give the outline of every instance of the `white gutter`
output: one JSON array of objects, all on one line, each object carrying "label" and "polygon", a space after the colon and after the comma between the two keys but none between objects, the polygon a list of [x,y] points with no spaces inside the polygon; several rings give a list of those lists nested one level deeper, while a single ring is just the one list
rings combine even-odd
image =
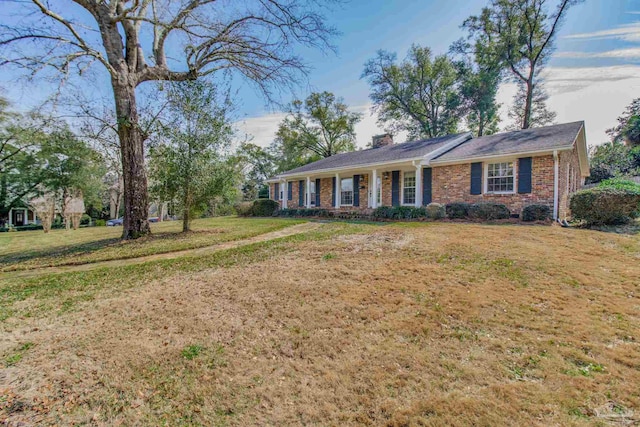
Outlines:
[{"label": "white gutter", "polygon": [[554,190],[553,213],[553,219],[556,220],[558,219],[558,196],[559,190],[558,192],[559,180],[559,170],[558,151],[554,150],[553,154],[554,160]]}]

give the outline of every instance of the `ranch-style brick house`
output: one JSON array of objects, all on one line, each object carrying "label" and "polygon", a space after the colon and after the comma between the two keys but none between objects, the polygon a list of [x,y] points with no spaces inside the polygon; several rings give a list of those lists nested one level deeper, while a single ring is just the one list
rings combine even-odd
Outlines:
[{"label": "ranch-style brick house", "polygon": [[552,209],[554,220],[569,217],[569,196],[581,187],[589,171],[584,121],[502,133],[474,138],[470,132],[396,144],[389,134],[373,137],[373,148],[336,155],[282,173],[268,180],[271,199],[277,200],[283,208],[318,208],[331,210],[368,211],[380,206],[425,206],[432,202],[444,204],[454,202],[493,202],[505,204],[513,214],[520,214],[524,206],[543,203]]}]

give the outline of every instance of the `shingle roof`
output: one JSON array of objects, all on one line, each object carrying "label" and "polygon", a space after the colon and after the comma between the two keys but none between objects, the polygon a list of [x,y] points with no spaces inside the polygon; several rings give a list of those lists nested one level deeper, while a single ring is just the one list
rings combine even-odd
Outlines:
[{"label": "shingle roof", "polygon": [[282,175],[287,175],[329,169],[396,161],[400,160],[420,158],[444,146],[464,134],[461,133],[452,135],[397,144],[376,148],[339,154],[287,171]]},{"label": "shingle roof", "polygon": [[471,139],[463,143],[432,160],[433,163],[502,155],[560,149],[572,145],[584,123],[583,121],[502,133]]}]

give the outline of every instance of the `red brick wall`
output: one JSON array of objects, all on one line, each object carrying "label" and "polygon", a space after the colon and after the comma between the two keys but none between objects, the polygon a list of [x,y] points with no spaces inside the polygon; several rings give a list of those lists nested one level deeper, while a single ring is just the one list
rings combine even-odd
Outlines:
[{"label": "red brick wall", "polygon": [[[522,208],[530,204],[543,204],[553,207],[553,175],[554,163],[552,155],[532,157],[532,192],[527,194],[490,194],[470,195],[470,164],[465,164],[437,167],[433,167],[432,174],[432,202],[442,203],[461,202],[475,203],[485,201],[505,204],[513,213],[521,213]],[[517,171],[514,185],[517,191]],[[484,169],[482,188],[484,192]]]}]

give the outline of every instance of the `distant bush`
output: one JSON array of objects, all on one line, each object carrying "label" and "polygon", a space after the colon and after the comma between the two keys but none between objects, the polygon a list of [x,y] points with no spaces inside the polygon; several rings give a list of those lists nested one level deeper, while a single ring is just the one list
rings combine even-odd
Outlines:
[{"label": "distant bush", "polygon": [[265,217],[272,216],[279,208],[279,203],[273,200],[269,199],[259,199],[253,202],[252,213],[253,216]]},{"label": "distant bush", "polygon": [[106,220],[101,219],[97,219],[96,221],[95,219],[95,225],[98,226],[105,226],[106,224]]},{"label": "distant bush", "polygon": [[234,209],[237,215],[245,217],[252,216],[254,215],[254,203],[256,202],[241,202],[234,205]]},{"label": "distant bush", "polygon": [[90,225],[92,221],[92,218],[88,215],[87,214],[83,214],[80,221],[80,225]]},{"label": "distant bush", "polygon": [[549,206],[537,204],[525,206],[522,212],[522,221],[541,221],[549,219],[551,216],[551,210]]},{"label": "distant bush", "polygon": [[377,219],[414,219],[423,218],[427,217],[427,210],[423,207],[398,206],[392,207],[382,206],[374,210],[372,216]]},{"label": "distant bush", "polygon": [[426,206],[425,211],[426,209],[426,216],[431,219],[435,220],[445,218],[446,214],[446,210],[444,205],[437,203],[430,203],[430,204]]},{"label": "distant bush", "polygon": [[450,203],[445,206],[446,214],[448,218],[455,219],[463,219],[469,217],[469,210],[470,204],[468,203],[456,202],[454,203]]},{"label": "distant bush", "polygon": [[601,181],[596,188],[610,188],[620,190],[626,190],[635,193],[640,194],[640,184],[633,181],[622,178],[612,178]]},{"label": "distant bush", "polygon": [[473,219],[486,220],[506,219],[510,217],[510,212],[506,205],[496,203],[484,202],[470,205],[469,210],[469,217]]},{"label": "distant bush", "polygon": [[628,222],[637,215],[640,204],[640,192],[635,189],[624,188],[626,184],[620,185],[621,189],[616,188],[614,183],[614,186],[607,185],[577,192],[571,197],[570,204],[571,213],[574,219],[585,221],[586,225],[605,225],[622,224]]}]

